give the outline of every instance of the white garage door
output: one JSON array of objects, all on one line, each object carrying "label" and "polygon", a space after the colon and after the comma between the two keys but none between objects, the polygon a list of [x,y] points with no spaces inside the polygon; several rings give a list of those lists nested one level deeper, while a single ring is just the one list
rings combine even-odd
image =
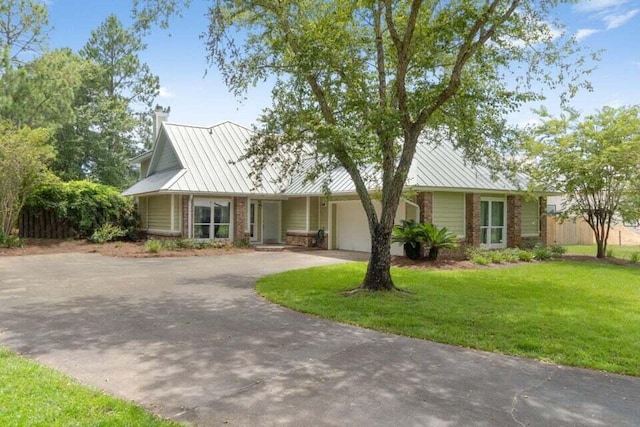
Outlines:
[{"label": "white garage door", "polygon": [[[337,249],[366,252],[370,252],[371,248],[371,240],[366,215],[360,201],[349,201],[336,203],[336,223],[334,226],[336,230],[336,243]],[[404,217],[404,209],[405,205],[401,201],[396,217],[396,223],[399,223]],[[391,250],[392,255],[402,255],[402,249],[400,245],[392,243]],[[374,205],[379,216],[381,208],[379,202],[374,201]]]}]

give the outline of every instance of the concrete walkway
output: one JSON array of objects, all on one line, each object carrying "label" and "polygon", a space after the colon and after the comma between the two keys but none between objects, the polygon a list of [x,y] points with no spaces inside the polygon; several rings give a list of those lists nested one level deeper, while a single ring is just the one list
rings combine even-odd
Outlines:
[{"label": "concrete walkway", "polygon": [[20,257],[0,257],[0,343],[89,384],[138,403],[162,415],[200,425],[234,425],[467,426],[640,426],[640,379],[540,363],[374,332],[315,318],[272,305],[254,294],[253,284],[259,276],[282,270],[342,262],[340,253],[257,253],[227,256],[168,259],[118,259],[89,254],[66,254]]}]

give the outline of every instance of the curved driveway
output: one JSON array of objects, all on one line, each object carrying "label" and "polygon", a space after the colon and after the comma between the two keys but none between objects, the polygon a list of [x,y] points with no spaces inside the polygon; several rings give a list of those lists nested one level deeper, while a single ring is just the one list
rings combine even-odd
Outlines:
[{"label": "curved driveway", "polygon": [[64,254],[0,258],[0,343],[110,393],[133,400],[159,414],[200,425],[487,426],[544,426],[553,425],[640,426],[640,379],[540,363],[374,332],[303,315],[268,303],[254,293],[253,283],[262,275],[283,270],[340,262],[335,253],[251,253],[214,257],[135,259],[110,258],[91,254]]}]

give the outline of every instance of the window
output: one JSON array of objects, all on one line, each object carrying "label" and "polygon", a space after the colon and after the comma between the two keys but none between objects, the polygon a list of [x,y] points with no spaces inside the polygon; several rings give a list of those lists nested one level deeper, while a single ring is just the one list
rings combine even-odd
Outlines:
[{"label": "window", "polygon": [[255,219],[256,213],[256,206],[255,202],[251,202],[253,203],[250,203],[250,214],[249,225],[250,237],[252,240],[256,239]]},{"label": "window", "polygon": [[194,204],[193,238],[198,239],[226,239],[230,238],[231,221],[231,201],[227,200],[203,199],[195,199]]},{"label": "window", "polygon": [[480,227],[481,235],[481,244],[491,247],[501,247],[505,246],[505,233],[506,229],[505,224],[505,202],[502,200],[482,200],[481,203]]}]

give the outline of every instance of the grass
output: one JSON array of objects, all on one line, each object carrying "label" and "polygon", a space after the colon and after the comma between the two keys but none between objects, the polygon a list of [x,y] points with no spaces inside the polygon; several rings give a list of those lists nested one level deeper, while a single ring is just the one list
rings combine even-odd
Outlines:
[{"label": "grass", "polygon": [[[609,244],[607,247],[607,251],[611,250],[613,253],[613,258],[630,259],[633,253],[640,253],[640,245],[628,245],[622,246]],[[597,251],[597,247],[594,243],[593,245],[562,245],[567,249],[567,253],[572,254],[596,256]]]},{"label": "grass", "polygon": [[343,292],[355,288],[365,272],[365,263],[353,263],[288,272],[265,277],[258,281],[257,290],[268,299],[294,309],[342,322],[382,331],[478,349],[570,365],[640,376],[640,294],[640,268],[567,261],[523,265],[507,268],[475,270],[432,270],[392,269],[395,284],[414,293],[359,293],[346,297]]},{"label": "grass", "polygon": [[84,386],[67,376],[28,360],[0,347],[0,422],[1,426],[157,426],[179,426],[179,424],[161,419],[133,404],[107,395],[99,390]]}]

